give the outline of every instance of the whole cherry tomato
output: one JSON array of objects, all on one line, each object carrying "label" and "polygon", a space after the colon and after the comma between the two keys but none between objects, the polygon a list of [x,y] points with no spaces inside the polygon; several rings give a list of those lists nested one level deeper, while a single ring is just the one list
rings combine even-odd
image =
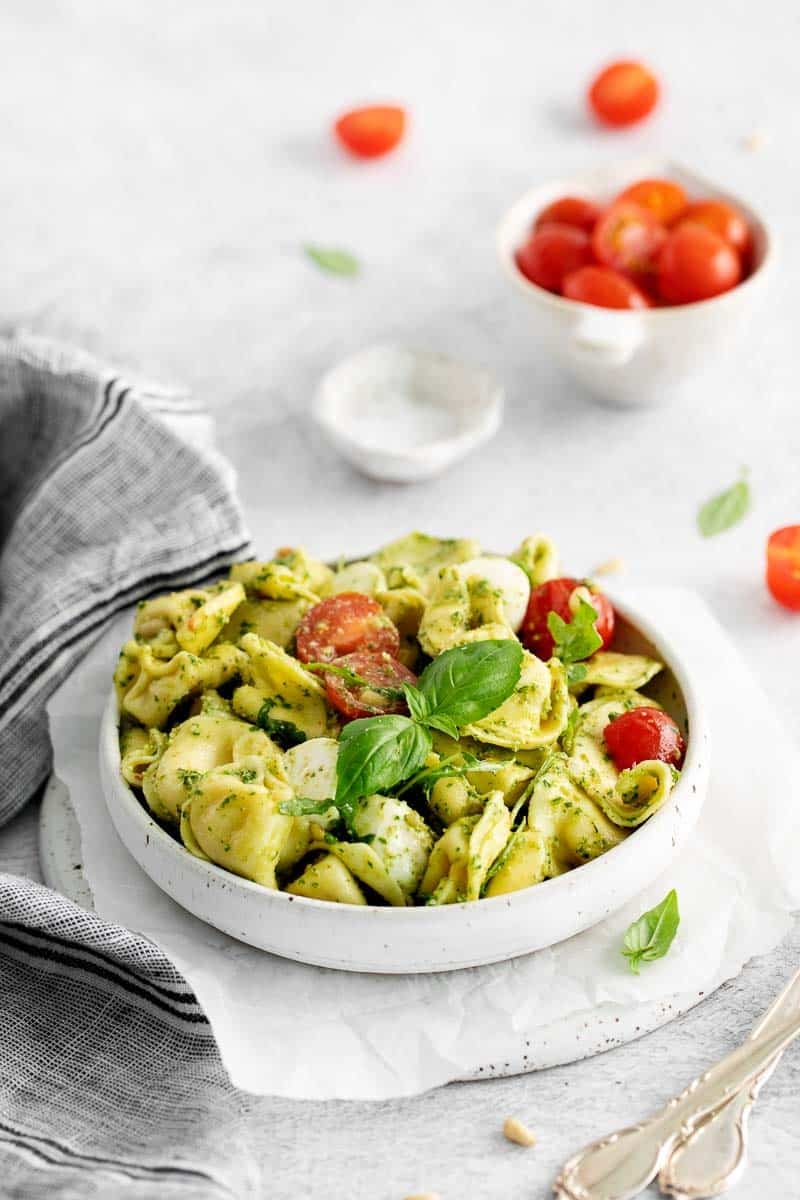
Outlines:
[{"label": "whole cherry tomato", "polygon": [[352,110],[339,117],[334,126],[336,135],[343,146],[352,154],[358,157],[369,158],[381,156],[392,150],[402,139],[406,124],[406,114],[402,108],[394,106],[370,106]]},{"label": "whole cherry tomato", "polygon": [[583,197],[571,196],[564,196],[554,201],[540,212],[534,223],[533,230],[537,231],[545,225],[554,223],[574,226],[590,234],[601,212],[600,206],[596,203]]},{"label": "whole cherry tomato", "polygon": [[650,211],[663,224],[668,226],[676,222],[686,213],[688,206],[688,198],[683,188],[673,180],[657,179],[645,179],[632,184],[619,195],[617,202],[630,201]]},{"label": "whole cherry tomato", "polygon": [[666,712],[654,707],[642,706],[623,713],[607,725],[603,731],[604,741],[618,770],[622,771],[644,761],[657,760],[677,766],[682,762],[685,751],[685,742],[676,723]]},{"label": "whole cherry tomato", "polygon": [[354,592],[345,592],[323,599],[306,612],[300,622],[296,636],[297,657],[303,662],[330,661],[357,650],[397,654],[399,647],[399,634],[396,627],[373,598],[365,594]]},{"label": "whole cherry tomato", "polygon": [[599,262],[616,270],[635,277],[651,276],[655,271],[657,258],[667,236],[666,230],[651,211],[629,201],[617,201],[600,217],[592,236],[592,247]]},{"label": "whole cherry tomato", "polygon": [[751,238],[749,227],[743,215],[727,203],[720,201],[699,201],[689,205],[682,220],[702,225],[721,237],[742,255],[746,254],[750,248]]},{"label": "whole cherry tomato", "polygon": [[379,715],[407,713],[407,707],[402,691],[403,682],[415,685],[418,677],[390,654],[382,652],[358,651],[336,659],[329,665],[358,675],[365,683],[357,683],[334,673],[326,673],[323,678],[328,700],[332,706],[350,720]]},{"label": "whole cherry tomato", "polygon": [[616,309],[641,309],[650,307],[650,302],[646,296],[631,280],[608,267],[586,266],[566,276],[563,283],[563,294],[566,298],[592,305]]},{"label": "whole cherry tomato", "polygon": [[659,97],[659,86],[655,75],[642,63],[629,60],[621,60],[608,65],[593,81],[588,92],[589,104],[595,115],[602,122],[611,126],[620,127],[633,124],[643,119],[654,109]]},{"label": "whole cherry tomato", "polygon": [[533,283],[552,292],[560,292],[564,276],[591,261],[591,245],[587,234],[573,226],[558,224],[548,224],[533,233],[525,244],[517,251],[516,262],[523,275]]},{"label": "whole cherry tomato", "polygon": [[770,535],[767,545],[767,566],[766,579],[768,588],[777,602],[786,608],[795,611],[800,611],[800,524],[779,529]]},{"label": "whole cherry tomato", "polygon": [[576,589],[584,586],[590,589],[591,604],[597,613],[597,618],[594,623],[596,631],[602,639],[602,648],[606,648],[613,638],[615,619],[614,609],[608,598],[601,591],[595,591],[591,585],[575,578],[562,577],[544,583],[532,589],[527,609],[520,632],[521,639],[526,648],[544,661],[553,656],[554,642],[548,626],[548,616],[552,611],[569,623],[574,614],[571,602]]},{"label": "whole cherry tomato", "polygon": [[690,303],[711,298],[729,290],[740,282],[742,275],[741,261],[736,251],[717,234],[701,225],[688,222],[682,224],[668,235],[658,260],[658,289],[662,298],[672,304]]}]

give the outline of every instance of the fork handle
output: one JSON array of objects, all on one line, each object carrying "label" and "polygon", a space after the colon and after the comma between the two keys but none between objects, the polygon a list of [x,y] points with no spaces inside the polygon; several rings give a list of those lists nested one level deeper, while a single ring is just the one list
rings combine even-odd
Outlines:
[{"label": "fork handle", "polygon": [[[782,1056],[779,1052],[767,1064],[763,1071],[748,1085],[743,1088],[726,1104],[698,1124],[688,1138],[679,1140],[660,1172],[658,1182],[662,1191],[676,1200],[690,1200],[719,1195],[730,1187],[739,1179],[747,1164],[749,1115],[758,1094],[775,1069]],[[798,970],[772,1005],[755,1026],[750,1036],[754,1040],[762,1033],[775,1028],[784,1020],[800,1010],[800,970]]]}]

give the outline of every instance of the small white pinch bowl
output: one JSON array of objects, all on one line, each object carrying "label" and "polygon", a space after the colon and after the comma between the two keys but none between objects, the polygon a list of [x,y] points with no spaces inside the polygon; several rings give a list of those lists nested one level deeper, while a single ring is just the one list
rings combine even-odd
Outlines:
[{"label": "small white pinch bowl", "polygon": [[325,374],[319,385],[312,409],[314,419],[332,445],[356,468],[372,478],[390,482],[416,482],[435,476],[491,438],[499,429],[503,407],[503,390],[488,372],[438,354],[390,346],[374,346],[348,357]]},{"label": "small white pinch bowl", "polygon": [[[651,407],[689,392],[698,375],[712,365],[743,330],[761,298],[775,259],[775,239],[763,221],[745,201],[691,170],[664,158],[651,158],[616,166],[599,168],[555,180],[529,190],[510,208],[497,229],[496,246],[502,270],[527,311],[529,324],[540,341],[566,369],[594,395],[607,403],[628,407]],[[514,252],[523,244],[539,211],[561,195],[578,194],[606,203],[638,178],[670,178],[681,184],[692,199],[722,199],[737,208],[748,220],[753,236],[753,272],[741,284],[716,298],[691,304],[636,311],[611,310],[572,301],[556,295],[530,282],[517,268]]]},{"label": "small white pinch bowl", "polygon": [[597,924],[639,893],[668,866],[692,832],[706,795],[709,781],[709,738],[704,710],[691,681],[691,669],[637,611],[615,602],[619,619],[618,648],[655,654],[668,666],[650,690],[688,733],[687,755],[679,780],[664,807],[611,851],[563,875],[524,890],[494,898],[439,907],[397,908],[341,905],[270,890],[193,856],[154,819],[120,774],[117,701],[112,691],[101,723],[100,770],[105,799],[116,831],[134,859],[160,888],[195,916],[238,940],[289,959],[342,970],[392,974],[436,972],[505,961],[554,944]]}]

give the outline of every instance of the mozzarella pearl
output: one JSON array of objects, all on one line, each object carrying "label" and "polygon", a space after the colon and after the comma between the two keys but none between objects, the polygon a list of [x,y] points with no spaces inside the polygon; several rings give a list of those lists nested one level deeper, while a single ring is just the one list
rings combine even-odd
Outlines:
[{"label": "mozzarella pearl", "polygon": [[530,583],[524,570],[511,560],[500,557],[481,556],[459,564],[457,568],[458,574],[465,580],[476,577],[487,581],[492,588],[500,593],[503,602],[506,619],[515,632],[520,629],[527,609],[530,593]]}]

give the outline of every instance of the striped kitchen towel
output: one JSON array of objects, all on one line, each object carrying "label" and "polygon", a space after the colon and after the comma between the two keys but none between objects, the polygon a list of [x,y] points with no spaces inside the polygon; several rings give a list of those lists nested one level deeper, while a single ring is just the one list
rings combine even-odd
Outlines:
[{"label": "striped kitchen towel", "polygon": [[[0,825],[20,811],[46,779],[52,765],[44,703],[116,612],[152,592],[196,583],[248,553],[249,544],[227,466],[210,447],[208,422],[185,398],[161,389],[127,382],[86,355],[30,337],[0,341]],[[9,874],[0,876],[0,1191],[11,1197],[183,1197],[248,1196],[256,1190],[255,1168],[243,1140],[244,1100],[228,1082],[208,1023],[188,985],[170,961],[148,940],[99,919],[46,888]]]}]

